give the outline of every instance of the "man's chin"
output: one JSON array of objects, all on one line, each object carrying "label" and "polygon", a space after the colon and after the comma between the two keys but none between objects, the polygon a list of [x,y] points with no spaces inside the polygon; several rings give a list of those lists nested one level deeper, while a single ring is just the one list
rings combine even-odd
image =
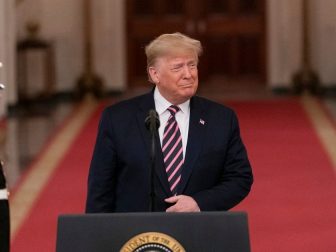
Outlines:
[{"label": "man's chin", "polygon": [[188,90],[186,90],[183,92],[183,96],[184,96],[186,100],[190,99],[191,97],[195,95],[196,91],[193,87],[192,89]]}]

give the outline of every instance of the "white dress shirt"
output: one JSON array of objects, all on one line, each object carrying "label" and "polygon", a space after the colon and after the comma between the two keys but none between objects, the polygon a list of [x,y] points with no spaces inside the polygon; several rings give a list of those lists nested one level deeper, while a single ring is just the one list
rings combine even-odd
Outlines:
[{"label": "white dress shirt", "polygon": [[[182,138],[183,152],[183,157],[185,158],[186,149],[188,137],[189,124],[190,112],[190,99],[185,102],[181,104],[177,105],[180,109],[181,110],[177,112],[175,116],[177,123],[178,123]],[[155,88],[154,93],[154,97],[155,107],[157,112],[159,116],[160,121],[159,134],[161,146],[162,146],[162,141],[164,130],[165,127],[170,115],[171,115],[169,111],[167,110],[172,104],[163,97],[160,93],[158,89],[159,88]]]}]

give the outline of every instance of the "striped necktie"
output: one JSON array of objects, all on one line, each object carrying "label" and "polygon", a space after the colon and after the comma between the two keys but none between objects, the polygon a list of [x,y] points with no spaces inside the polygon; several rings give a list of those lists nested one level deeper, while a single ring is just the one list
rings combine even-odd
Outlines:
[{"label": "striped necktie", "polygon": [[182,166],[184,162],[183,153],[182,139],[179,127],[175,117],[175,114],[181,109],[177,106],[173,105],[168,108],[168,110],[171,114],[169,118],[165,127],[163,137],[162,144],[162,148],[164,160],[165,165],[168,178],[169,185],[173,195],[176,195],[177,191],[177,186],[181,178],[181,174]]}]

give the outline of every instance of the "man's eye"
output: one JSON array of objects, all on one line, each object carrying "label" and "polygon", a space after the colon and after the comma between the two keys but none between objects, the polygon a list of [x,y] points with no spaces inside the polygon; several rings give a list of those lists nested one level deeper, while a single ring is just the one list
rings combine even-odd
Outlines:
[{"label": "man's eye", "polygon": [[183,68],[180,66],[175,66],[177,67],[173,67],[172,70],[173,71],[175,71],[176,72],[181,70]]}]

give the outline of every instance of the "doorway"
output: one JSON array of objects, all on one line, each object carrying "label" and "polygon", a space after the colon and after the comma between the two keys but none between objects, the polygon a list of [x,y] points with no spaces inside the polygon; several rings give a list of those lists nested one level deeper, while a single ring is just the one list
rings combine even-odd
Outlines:
[{"label": "doorway", "polygon": [[145,46],[154,38],[163,33],[182,32],[194,38],[201,40],[205,53],[201,56],[199,70],[200,78],[203,82],[238,83],[243,82],[260,83],[264,84],[266,79],[266,53],[265,0],[140,0],[127,0],[126,4],[127,32],[127,66],[128,86],[135,87],[148,85],[146,69],[146,59],[144,51]]}]

